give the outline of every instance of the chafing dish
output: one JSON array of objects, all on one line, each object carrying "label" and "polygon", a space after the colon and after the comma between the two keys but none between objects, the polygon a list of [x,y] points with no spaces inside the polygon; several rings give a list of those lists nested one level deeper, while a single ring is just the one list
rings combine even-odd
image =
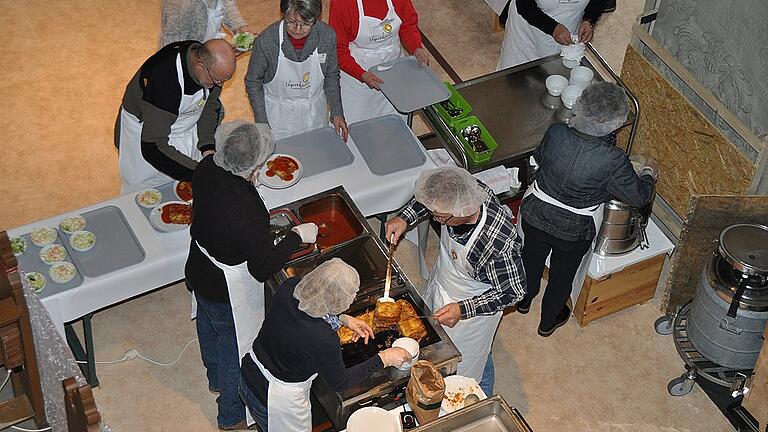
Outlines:
[{"label": "chafing dish", "polygon": [[411,432],[533,432],[530,427],[517,409],[508,405],[501,395],[496,395],[449,414],[425,425],[415,428]]},{"label": "chafing dish", "polygon": [[[348,312],[355,315],[373,307],[383,293],[387,267],[387,248],[342,188],[339,187],[284,206],[290,209],[301,218],[316,214],[316,210],[324,208],[333,209],[333,218],[342,218],[348,227],[360,227],[351,231],[358,234],[351,238],[343,238],[339,243],[321,247],[311,254],[289,262],[283,269],[265,283],[267,308],[280,284],[290,277],[296,276],[301,277],[327,260],[337,257],[356,268],[360,276],[360,289]],[[348,417],[357,409],[364,406],[386,406],[397,401],[403,397],[409,374],[391,367],[376,373],[355,387],[339,392],[334,391],[319,377],[313,381],[312,394],[336,429],[345,429]],[[439,324],[433,319],[425,319],[427,334],[421,341],[420,359],[431,360],[446,375],[454,374],[461,357],[455,346]],[[391,297],[398,299],[405,299],[413,304],[419,314],[431,317],[431,313],[397,262],[393,259]],[[348,368],[376,354],[392,336],[385,331],[368,347],[364,347],[361,342],[344,346],[341,353]]]}]

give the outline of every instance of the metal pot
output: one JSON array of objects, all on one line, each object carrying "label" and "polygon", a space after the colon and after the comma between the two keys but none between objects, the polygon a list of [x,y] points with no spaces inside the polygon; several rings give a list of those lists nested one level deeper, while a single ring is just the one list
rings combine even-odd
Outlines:
[{"label": "metal pot", "polygon": [[649,202],[641,208],[633,207],[618,200],[611,200],[604,205],[602,223],[596,235],[594,252],[599,255],[615,255],[627,253],[639,246],[643,248],[648,247],[645,232],[652,209],[655,193],[655,189]]}]

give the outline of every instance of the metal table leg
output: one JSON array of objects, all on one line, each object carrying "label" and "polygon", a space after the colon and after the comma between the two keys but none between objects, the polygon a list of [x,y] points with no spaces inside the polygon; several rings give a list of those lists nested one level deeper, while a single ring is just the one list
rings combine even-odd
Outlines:
[{"label": "metal table leg", "polygon": [[75,359],[79,361],[86,361],[86,363],[77,363],[85,377],[88,383],[93,387],[97,387],[99,383],[96,373],[94,347],[91,320],[93,313],[83,316],[82,321],[83,330],[85,342],[85,349],[82,345],[77,334],[71,324],[65,324],[65,333],[67,342],[74,355]]}]

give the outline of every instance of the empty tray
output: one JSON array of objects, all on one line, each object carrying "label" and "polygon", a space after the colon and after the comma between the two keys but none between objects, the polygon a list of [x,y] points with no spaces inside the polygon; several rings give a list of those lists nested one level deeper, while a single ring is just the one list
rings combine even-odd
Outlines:
[{"label": "empty tray", "polygon": [[419,141],[415,138],[408,127],[399,116],[392,114],[355,123],[349,126],[349,132],[355,144],[372,173],[379,176],[383,176],[423,165],[426,161],[426,156]]},{"label": "empty tray", "polygon": [[369,71],[380,77],[384,81],[380,86],[381,90],[397,110],[404,113],[409,113],[444,100],[450,98],[450,92],[429,67],[421,67],[414,56],[409,56],[380,64],[369,69]]},{"label": "empty tray", "polygon": [[74,264],[77,273],[71,281],[63,284],[54,282],[49,275],[49,270],[51,266],[43,262],[39,257],[39,253],[42,248],[35,245],[31,240],[29,233],[22,235],[27,245],[26,251],[21,255],[16,257],[22,270],[26,273],[35,272],[41,273],[46,278],[46,283],[42,291],[38,292],[39,297],[47,297],[81,285],[83,281],[82,268],[77,256],[73,255],[73,251],[68,242],[67,235],[57,228],[51,227],[57,231],[57,238],[53,243],[63,245],[67,252],[67,257],[63,260]]},{"label": "empty tray", "polygon": [[282,153],[294,156],[303,164],[303,177],[305,178],[351,164],[355,158],[346,144],[333,128],[328,127],[311,131],[279,140],[275,142],[275,153]]},{"label": "empty tray", "polygon": [[115,206],[107,206],[81,214],[87,220],[85,229],[94,233],[96,237],[96,242],[93,248],[85,253],[72,250],[80,262],[84,276],[90,277],[98,277],[122,268],[142,262],[146,256],[143,249],[120,209]]}]

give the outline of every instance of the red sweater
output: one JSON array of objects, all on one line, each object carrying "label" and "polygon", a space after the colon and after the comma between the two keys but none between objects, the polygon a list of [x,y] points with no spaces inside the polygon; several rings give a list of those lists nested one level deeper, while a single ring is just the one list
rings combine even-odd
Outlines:
[{"label": "red sweater", "polygon": [[[359,26],[357,0],[334,0],[330,2],[329,23],[335,30],[337,35],[337,49],[339,65],[341,70],[360,80],[365,71],[350,54],[349,44],[356,39]],[[402,21],[398,34],[403,45],[408,52],[412,53],[417,49],[422,47],[421,36],[418,27],[418,16],[411,0],[392,0],[395,12]],[[365,15],[371,17],[382,19],[387,15],[387,0],[362,0]]]},{"label": "red sweater", "polygon": [[307,38],[306,36],[303,38],[299,39],[295,39],[289,35],[289,39],[292,45],[297,52],[300,52],[303,48],[306,42]]}]

